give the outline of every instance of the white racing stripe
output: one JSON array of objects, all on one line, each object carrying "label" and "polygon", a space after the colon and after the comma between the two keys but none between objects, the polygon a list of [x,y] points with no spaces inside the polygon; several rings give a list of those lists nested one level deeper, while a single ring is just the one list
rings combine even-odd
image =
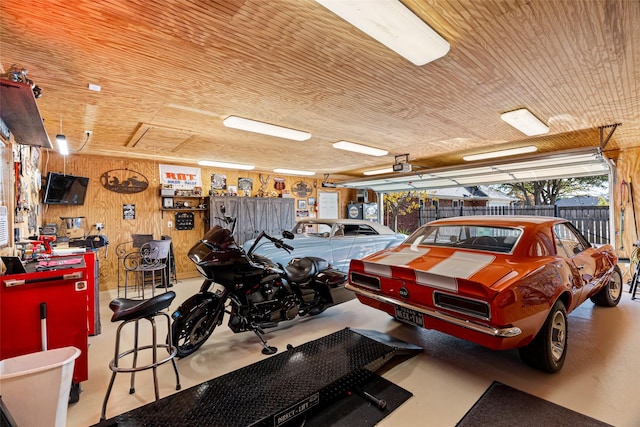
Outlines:
[{"label": "white racing stripe", "polygon": [[366,274],[367,273],[385,277],[391,277],[391,268],[389,265],[385,265],[371,262],[363,261],[364,270]]},{"label": "white racing stripe", "polygon": [[492,255],[467,253],[458,251],[448,258],[435,265],[427,271],[416,270],[416,281],[418,284],[445,289],[457,292],[458,287],[456,278],[469,278],[489,264],[496,258]]},{"label": "white racing stripe", "polygon": [[366,273],[379,275],[386,277],[392,277],[391,270],[391,265],[400,266],[407,266],[412,261],[420,257],[429,252],[429,248],[420,248],[406,247],[397,252],[392,252],[379,259],[374,262],[364,261],[364,270]]},{"label": "white racing stripe", "polygon": [[404,247],[400,251],[396,252],[392,252],[377,260],[376,263],[386,265],[407,266],[414,260],[423,256],[429,252],[430,248],[423,248]]}]

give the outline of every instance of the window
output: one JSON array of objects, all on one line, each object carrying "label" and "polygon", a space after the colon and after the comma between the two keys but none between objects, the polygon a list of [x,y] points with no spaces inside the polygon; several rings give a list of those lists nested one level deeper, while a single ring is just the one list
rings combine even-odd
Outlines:
[{"label": "window", "polygon": [[585,250],[589,245],[589,244],[570,223],[560,223],[553,226],[556,250],[557,254],[561,256],[571,257]]},{"label": "window", "polygon": [[344,236],[358,236],[377,235],[378,233],[371,227],[367,225],[361,224],[346,224],[342,227],[344,227]]},{"label": "window", "polygon": [[407,239],[406,243],[410,244],[444,246],[465,248],[504,253],[508,253],[512,251],[520,237],[522,230],[518,228],[495,227],[486,225],[480,226],[472,224],[466,224],[464,225],[457,225],[427,226],[419,229]]}]

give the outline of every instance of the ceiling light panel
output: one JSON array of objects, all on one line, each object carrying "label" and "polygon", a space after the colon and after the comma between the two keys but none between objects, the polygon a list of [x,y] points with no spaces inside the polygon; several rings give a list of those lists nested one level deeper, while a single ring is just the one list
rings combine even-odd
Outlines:
[{"label": "ceiling light panel", "polygon": [[299,141],[304,141],[311,138],[311,134],[307,132],[292,129],[262,122],[235,116],[228,116],[222,123],[227,127],[252,132],[276,137]]},{"label": "ceiling light panel", "polygon": [[426,64],[446,55],[450,47],[449,43],[398,0],[370,0],[364,1],[350,0],[315,0],[320,4],[370,36],[418,66]]},{"label": "ceiling light panel", "polygon": [[297,170],[289,169],[277,168],[272,171],[274,172],[283,174],[294,175],[310,176],[315,175],[315,172],[309,171]]},{"label": "ceiling light panel", "polygon": [[216,167],[228,169],[247,170],[252,170],[256,167],[254,165],[240,164],[231,163],[214,161],[201,160],[197,164],[204,166]]},{"label": "ceiling light panel", "polygon": [[334,148],[343,150],[350,151],[373,156],[384,156],[388,154],[388,151],[359,144],[346,141],[338,141],[333,144]]},{"label": "ceiling light panel", "polygon": [[500,118],[504,121],[528,136],[534,136],[549,133],[549,127],[541,121],[528,110],[524,108],[522,109],[514,110],[502,114]]},{"label": "ceiling light panel", "polygon": [[390,167],[386,168],[373,170],[364,171],[363,174],[364,175],[368,176],[384,174],[390,173],[394,172],[392,167]]}]

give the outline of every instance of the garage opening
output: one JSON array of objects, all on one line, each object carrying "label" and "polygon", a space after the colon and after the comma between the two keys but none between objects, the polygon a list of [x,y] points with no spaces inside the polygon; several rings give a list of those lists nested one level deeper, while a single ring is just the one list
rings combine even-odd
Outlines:
[{"label": "garage opening", "polygon": [[[368,189],[377,193],[379,206],[379,221],[383,220],[385,213],[382,201],[385,193],[440,190],[455,187],[469,187],[485,185],[504,184],[606,175],[609,182],[609,201],[613,200],[614,179],[615,175],[613,163],[607,160],[598,149],[589,149],[571,150],[549,154],[524,157],[509,161],[493,161],[453,167],[432,169],[417,169],[410,173],[346,181],[339,184],[347,188]],[[485,214],[504,215],[538,215],[563,217],[573,222],[593,244],[613,243],[616,228],[610,219],[614,217],[613,207],[610,202],[608,207],[598,207],[587,211],[582,208],[563,208],[556,206],[533,207],[524,210],[506,207],[493,207],[489,209],[473,209],[461,203],[449,208],[438,207],[437,203],[420,212],[420,225],[435,219],[452,216]]]}]

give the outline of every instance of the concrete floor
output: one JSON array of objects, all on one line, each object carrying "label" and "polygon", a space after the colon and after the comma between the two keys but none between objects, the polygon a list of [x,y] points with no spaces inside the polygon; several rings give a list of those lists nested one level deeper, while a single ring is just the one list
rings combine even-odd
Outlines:
[{"label": "concrete floor", "polygon": [[[517,351],[494,351],[433,331],[419,329],[399,323],[383,313],[365,306],[354,299],[331,308],[318,316],[283,322],[278,328],[267,330],[267,341],[285,352],[287,344],[298,345],[348,327],[380,331],[402,340],[421,346],[424,350],[420,355],[385,367],[382,376],[412,392],[414,396],[381,422],[379,426],[455,426],[488,387],[495,380],[610,424],[621,427],[640,427],[640,406],[638,402],[640,371],[640,299],[631,301],[627,285],[618,308],[595,307],[589,300],[569,316],[569,347],[564,369],[553,375],[536,371],[521,363]],[[257,337],[252,333],[233,334],[224,321],[199,351],[188,357],[177,361],[183,389],[263,359]],[[115,297],[115,291],[104,291],[100,293],[102,334],[89,338],[89,379],[81,383],[82,391],[79,402],[68,406],[67,427],[84,427],[98,422],[104,396],[111,372],[107,366],[113,355],[116,324],[110,322],[109,301]],[[129,375],[118,374],[107,409],[107,419],[154,400],[151,371],[137,374],[135,395],[129,395]],[[170,363],[159,367],[160,396],[164,397],[175,392],[175,378]],[[178,294],[170,310],[199,289],[200,278],[180,281],[173,289]]]}]

